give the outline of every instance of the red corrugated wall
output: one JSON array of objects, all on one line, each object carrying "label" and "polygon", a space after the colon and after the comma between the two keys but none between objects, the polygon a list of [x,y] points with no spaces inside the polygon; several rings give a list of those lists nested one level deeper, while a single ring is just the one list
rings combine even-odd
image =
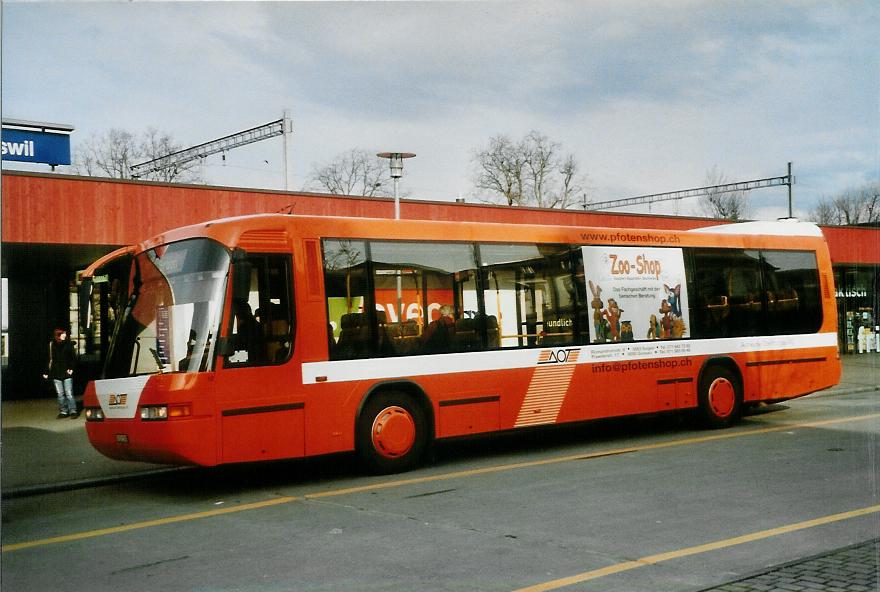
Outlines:
[{"label": "red corrugated wall", "polygon": [[[387,218],[393,216],[393,200],[386,198],[365,198],[212,187],[130,182],[93,178],[11,172],[4,172],[3,177],[3,240],[8,242],[117,245],[130,244],[179,226],[235,215],[284,211],[291,205],[295,214],[334,215]],[[525,221],[549,224],[638,228],[684,229],[714,223],[706,219],[618,214],[593,214],[575,211],[545,210],[456,203],[403,200],[401,207],[402,217],[412,219],[442,219],[470,221],[521,222]]]},{"label": "red corrugated wall", "polygon": [[[5,171],[2,177],[2,240],[13,243],[100,245],[132,244],[175,227],[228,216],[285,211],[292,205],[295,214],[338,215],[365,217],[392,217],[393,201],[386,198],[367,198],[332,196],[316,194],[135,182],[93,178]],[[588,213],[572,210],[544,210],[446,202],[402,200],[401,218],[549,224],[622,228],[687,229],[718,223],[709,219],[628,214]],[[833,258],[836,263],[880,264],[880,228],[824,227]]]}]

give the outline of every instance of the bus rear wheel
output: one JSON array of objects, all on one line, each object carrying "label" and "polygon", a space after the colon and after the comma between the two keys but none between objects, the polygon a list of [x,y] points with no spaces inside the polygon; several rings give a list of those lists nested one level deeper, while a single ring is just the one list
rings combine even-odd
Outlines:
[{"label": "bus rear wheel", "polygon": [[712,366],[706,370],[700,378],[699,389],[699,407],[702,423],[708,428],[722,428],[730,426],[739,418],[742,408],[742,389],[741,382],[733,371],[723,366]]},{"label": "bus rear wheel", "polygon": [[425,450],[428,439],[427,424],[424,411],[411,397],[398,391],[382,391],[372,396],[367,402],[362,410],[357,422],[356,443],[358,453],[367,468],[372,472],[382,474],[394,473],[409,470],[418,464]]}]

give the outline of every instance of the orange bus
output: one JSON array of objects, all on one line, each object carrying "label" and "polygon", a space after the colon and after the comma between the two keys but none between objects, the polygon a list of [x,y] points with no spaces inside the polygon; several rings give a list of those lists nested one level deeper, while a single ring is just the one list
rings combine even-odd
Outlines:
[{"label": "orange bus", "polygon": [[117,317],[102,379],[88,384],[84,400],[88,437],[96,449],[112,458],[179,464],[213,465],[356,451],[373,472],[395,472],[413,467],[433,441],[530,427],[675,410],[693,410],[711,427],[729,426],[749,405],[798,397],[836,384],[840,376],[833,277],[828,250],[818,226],[793,221],[734,224],[689,231],[668,231],[279,215],[259,215],[218,220],[174,230],[119,252],[131,257],[127,303]]}]

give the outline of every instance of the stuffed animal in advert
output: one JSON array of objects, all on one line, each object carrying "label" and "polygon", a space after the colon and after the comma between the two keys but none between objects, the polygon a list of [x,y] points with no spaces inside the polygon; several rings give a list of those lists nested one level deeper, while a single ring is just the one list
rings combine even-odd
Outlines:
[{"label": "stuffed animal in advert", "polygon": [[611,340],[616,342],[620,340],[620,318],[624,310],[619,307],[615,299],[612,298],[608,300],[608,307],[603,312],[604,315],[608,322]]},{"label": "stuffed animal in advert", "polygon": [[593,310],[593,319],[595,335],[594,343],[604,343],[607,339],[607,335],[608,331],[607,322],[603,316],[603,303],[601,299],[601,287],[593,284],[590,280],[588,284],[593,297],[591,301],[591,307]]},{"label": "stuffed animal in advert", "polygon": [[662,316],[660,321],[661,331],[661,338],[666,339],[670,338],[672,330],[672,321],[673,321],[671,313],[672,309],[670,305],[666,299],[664,298],[658,311]]},{"label": "stuffed animal in advert", "polygon": [[672,339],[681,339],[684,335],[686,331],[686,327],[683,319],[679,318],[674,318],[672,322],[671,335]]},{"label": "stuffed animal in advert", "polygon": [[652,340],[661,338],[661,327],[656,315],[652,314],[649,318],[649,326],[647,334],[647,339]]},{"label": "stuffed animal in advert", "polygon": [[664,283],[663,287],[667,297],[666,301],[669,303],[673,317],[682,317],[681,306],[681,285],[679,284],[672,288],[665,284]]}]

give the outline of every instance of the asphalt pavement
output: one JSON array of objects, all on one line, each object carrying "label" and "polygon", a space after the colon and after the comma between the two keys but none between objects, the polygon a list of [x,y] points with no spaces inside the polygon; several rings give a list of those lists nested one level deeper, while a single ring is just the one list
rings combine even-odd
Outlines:
[{"label": "asphalt pavement", "polygon": [[[2,416],[2,433],[0,437],[0,464],[2,464],[0,490],[4,499],[54,491],[87,487],[103,483],[124,480],[161,471],[181,470],[162,465],[111,460],[93,449],[85,435],[85,417],[56,419],[57,405],[54,398],[0,401],[0,412]],[[842,356],[843,370],[841,382],[833,388],[809,396],[813,397],[836,396],[850,393],[880,390],[880,353]]]},{"label": "asphalt pavement", "polygon": [[[56,419],[57,410],[54,398],[1,401],[2,433],[0,440],[1,489],[3,498],[22,498],[43,493],[86,488],[101,484],[123,481],[161,472],[187,470],[173,467],[117,461],[106,458],[95,451],[88,442],[84,427],[85,417]],[[872,538],[858,544],[828,551],[823,554],[765,568],[760,572],[711,588],[711,592],[750,592],[816,590],[827,592],[851,592],[880,590],[880,544],[872,532]],[[812,398],[839,397],[856,393],[875,393],[880,391],[880,354],[844,355],[842,380],[836,387],[808,396]],[[37,498],[33,499],[34,505],[42,502]]]}]

